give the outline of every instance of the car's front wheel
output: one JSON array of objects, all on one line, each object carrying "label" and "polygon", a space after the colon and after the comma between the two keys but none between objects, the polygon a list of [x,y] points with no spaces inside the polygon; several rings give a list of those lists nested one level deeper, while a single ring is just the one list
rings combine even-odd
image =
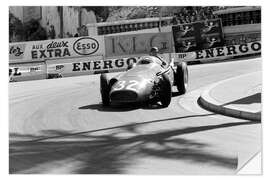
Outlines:
[{"label": "car's front wheel", "polygon": [[100,79],[100,89],[102,101],[103,106],[107,106],[110,105],[110,100],[109,96],[110,88],[108,79],[106,74],[101,74]]},{"label": "car's front wheel", "polygon": [[160,81],[160,93],[159,95],[162,107],[168,107],[171,101],[172,95],[172,90],[171,83],[167,74],[163,74],[162,77],[162,79]]},{"label": "car's front wheel", "polygon": [[177,67],[175,75],[175,83],[180,94],[185,94],[187,90],[188,84],[188,71],[187,64],[184,62],[182,62],[178,64]]}]

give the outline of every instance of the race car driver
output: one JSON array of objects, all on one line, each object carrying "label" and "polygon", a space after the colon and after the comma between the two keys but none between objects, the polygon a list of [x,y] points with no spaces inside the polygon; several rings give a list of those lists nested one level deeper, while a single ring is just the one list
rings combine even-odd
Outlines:
[{"label": "race car driver", "polygon": [[149,54],[150,56],[154,56],[158,58],[161,62],[162,63],[162,67],[166,67],[167,63],[161,58],[163,57],[158,56],[159,50],[157,47],[152,47]]}]

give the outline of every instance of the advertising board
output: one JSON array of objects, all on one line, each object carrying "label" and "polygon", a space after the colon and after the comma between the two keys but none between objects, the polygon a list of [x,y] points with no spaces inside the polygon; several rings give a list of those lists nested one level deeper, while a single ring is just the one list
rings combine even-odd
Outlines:
[{"label": "advertising board", "polygon": [[233,45],[218,47],[191,52],[181,53],[175,53],[174,57],[176,61],[187,61],[185,62],[192,61],[202,61],[200,62],[211,60],[221,60],[225,59],[229,57],[245,55],[252,54],[260,53],[261,51],[261,44],[258,40],[258,42],[245,43],[240,45]]},{"label": "advertising board", "polygon": [[222,30],[221,21],[220,19],[212,19],[208,20],[191,23],[183,24],[172,26],[172,29],[175,47],[175,51],[176,53],[185,52],[189,52],[193,51],[221,46],[225,45],[224,44],[223,34]]},{"label": "advertising board", "polygon": [[125,35],[109,36],[105,36],[105,53],[107,58],[109,58],[121,56],[139,55],[144,54],[149,54],[151,47],[155,46],[158,47],[161,53],[170,53],[174,52],[173,43],[172,33],[170,32],[164,32],[160,33],[156,33],[134,34]]},{"label": "advertising board", "polygon": [[89,56],[104,55],[105,51],[104,46],[104,37],[102,36],[94,37],[90,37],[86,37],[72,38],[61,39],[57,39],[41,41],[34,41],[19,43],[10,43],[9,50],[9,63],[16,62],[26,62],[46,60],[60,59]]},{"label": "advertising board", "polygon": [[97,74],[103,72],[116,72],[126,70],[129,64],[138,62],[139,57],[122,58],[116,59],[105,59],[104,60],[102,56],[98,56],[94,57],[87,57],[76,59],[58,60],[48,61],[47,64],[47,73],[50,74],[59,74],[63,77],[80,75],[84,75]]},{"label": "advertising board", "polygon": [[261,43],[259,42],[253,42],[251,43],[247,43],[239,45],[231,45],[229,46],[219,47],[195,51],[196,55],[195,59],[198,60],[204,59],[207,60],[207,59],[220,58],[232,56],[236,56],[252,54],[259,53],[261,52]]}]

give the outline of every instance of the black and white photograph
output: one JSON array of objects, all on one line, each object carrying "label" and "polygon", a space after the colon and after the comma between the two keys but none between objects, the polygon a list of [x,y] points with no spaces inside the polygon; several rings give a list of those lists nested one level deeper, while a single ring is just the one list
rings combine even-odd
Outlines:
[{"label": "black and white photograph", "polygon": [[[127,6],[119,4],[118,6],[68,5],[14,5],[8,5],[8,34],[2,34],[8,38],[9,59],[2,58],[9,67],[8,88],[8,174],[60,174],[64,175],[77,174],[120,175],[118,174],[142,175],[262,175],[262,99],[261,14],[261,6],[228,4],[227,6],[215,5],[196,6],[192,5],[162,6],[139,5]],[[258,170],[252,173],[249,167],[254,167]]]}]

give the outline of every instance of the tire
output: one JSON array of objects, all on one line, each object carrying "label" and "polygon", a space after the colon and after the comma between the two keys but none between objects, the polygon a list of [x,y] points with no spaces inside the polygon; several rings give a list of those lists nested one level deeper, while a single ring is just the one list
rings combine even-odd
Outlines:
[{"label": "tire", "polygon": [[163,73],[162,78],[160,82],[160,95],[159,95],[162,107],[168,107],[171,101],[172,93],[172,88],[169,78],[167,74],[164,74]]},{"label": "tire", "polygon": [[103,106],[109,106],[110,104],[110,100],[109,96],[110,88],[108,79],[106,74],[101,74],[100,77],[100,89],[102,101]]},{"label": "tire", "polygon": [[175,75],[175,84],[177,87],[178,91],[181,95],[186,93],[188,85],[188,73],[187,64],[185,62],[181,62],[181,63],[177,65],[177,67]]}]

